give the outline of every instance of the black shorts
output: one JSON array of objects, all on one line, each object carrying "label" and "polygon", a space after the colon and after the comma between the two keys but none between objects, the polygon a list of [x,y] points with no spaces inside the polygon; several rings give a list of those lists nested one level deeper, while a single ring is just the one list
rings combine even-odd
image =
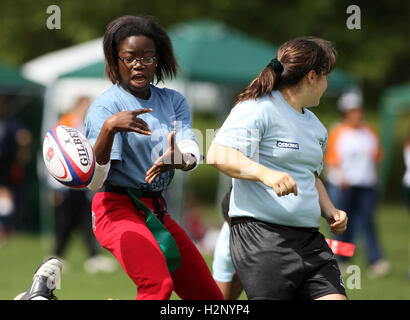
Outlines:
[{"label": "black shorts", "polygon": [[300,299],[315,299],[330,294],[341,294],[346,296],[343,280],[333,253],[326,242],[324,236],[315,228],[288,227],[264,222],[249,218],[232,218],[230,242],[231,253],[235,269],[249,299],[279,299],[283,300]]}]

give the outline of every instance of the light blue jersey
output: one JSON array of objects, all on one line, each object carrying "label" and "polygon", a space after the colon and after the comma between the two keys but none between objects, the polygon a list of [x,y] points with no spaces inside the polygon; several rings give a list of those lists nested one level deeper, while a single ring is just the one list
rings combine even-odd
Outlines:
[{"label": "light blue jersey", "polygon": [[191,117],[188,104],[182,94],[170,89],[150,86],[150,98],[146,100],[137,98],[117,84],[106,91],[93,102],[88,111],[85,119],[86,137],[93,147],[103,124],[107,118],[123,110],[128,111],[145,108],[152,108],[152,112],[139,115],[138,117],[145,121],[151,130],[152,134],[148,136],[133,132],[117,132],[115,136],[110,157],[111,161],[111,167],[106,181],[115,186],[130,187],[146,191],[162,191],[171,181],[175,171],[164,172],[149,185],[145,180],[147,170],[151,168],[155,162],[168,148],[167,136],[172,130],[176,130],[175,141],[177,143],[185,138],[197,141],[191,127]]},{"label": "light blue jersey", "polygon": [[252,217],[264,221],[288,226],[305,227],[319,227],[320,223],[321,210],[319,205],[318,192],[315,186],[315,172],[320,173],[323,167],[322,161],[327,139],[327,130],[311,111],[304,109],[304,113],[299,113],[288,104],[279,91],[274,91],[272,98],[266,96],[253,100],[249,100],[239,103],[234,107],[215,137],[214,142],[221,145],[237,149],[251,159],[269,168],[290,174],[297,184],[298,197],[292,193],[278,198],[274,190],[257,181],[233,179],[233,188],[230,203],[229,217]]}]

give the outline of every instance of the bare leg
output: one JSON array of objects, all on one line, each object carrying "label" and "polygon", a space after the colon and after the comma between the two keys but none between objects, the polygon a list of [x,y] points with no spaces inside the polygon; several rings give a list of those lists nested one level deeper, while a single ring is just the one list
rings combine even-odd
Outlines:
[{"label": "bare leg", "polygon": [[237,275],[235,271],[233,278],[231,282],[224,282],[216,281],[217,284],[219,288],[223,294],[225,300],[234,300],[238,299],[243,290],[243,288]]}]

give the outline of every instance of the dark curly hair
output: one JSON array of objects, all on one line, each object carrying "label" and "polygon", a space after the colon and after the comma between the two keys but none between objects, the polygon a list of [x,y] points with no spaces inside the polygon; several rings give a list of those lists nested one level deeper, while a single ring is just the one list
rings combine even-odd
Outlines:
[{"label": "dark curly hair", "polygon": [[109,23],[106,30],[103,41],[103,45],[106,67],[105,72],[108,77],[115,85],[119,80],[118,52],[121,41],[127,37],[141,35],[145,36],[154,41],[158,63],[155,73],[156,78],[158,83],[166,78],[171,78],[176,76],[178,65],[174,53],[173,47],[170,38],[160,25],[151,17],[129,16],[122,16]]}]

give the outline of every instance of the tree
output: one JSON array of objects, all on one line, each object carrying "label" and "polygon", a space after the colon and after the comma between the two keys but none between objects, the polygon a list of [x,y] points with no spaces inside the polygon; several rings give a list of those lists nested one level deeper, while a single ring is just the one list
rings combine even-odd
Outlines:
[{"label": "tree", "polygon": [[[337,66],[356,75],[363,85],[366,95],[377,104],[379,94],[386,86],[410,80],[410,40],[407,22],[410,18],[410,2],[397,0],[361,1],[354,3],[360,7],[361,21],[361,29],[350,29],[345,25],[350,13],[345,12],[351,1],[344,0],[339,1],[323,0],[308,1],[302,0],[288,1],[254,0],[250,1],[236,0],[203,0],[199,1],[165,0],[123,0],[109,1],[105,0],[72,1],[50,0],[2,0],[0,15],[0,59],[17,65],[45,53],[102,36],[107,24],[116,17],[127,14],[155,16],[164,27],[193,18],[209,18],[223,22],[252,36],[277,44],[298,36],[311,35],[322,37],[334,42],[339,53]],[[46,11],[51,4],[61,7],[61,29],[48,29],[46,23],[49,16]]]}]

